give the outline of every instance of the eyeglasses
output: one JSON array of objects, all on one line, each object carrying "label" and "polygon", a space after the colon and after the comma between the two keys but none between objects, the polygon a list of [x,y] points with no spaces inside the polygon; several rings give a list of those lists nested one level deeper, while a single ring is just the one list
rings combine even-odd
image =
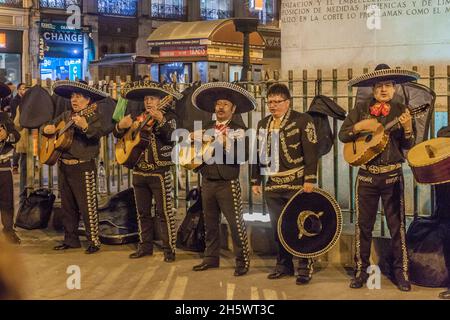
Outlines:
[{"label": "eyeglasses", "polygon": [[278,105],[283,102],[288,100],[289,99],[285,99],[283,100],[276,100],[268,101],[267,104],[270,105]]}]

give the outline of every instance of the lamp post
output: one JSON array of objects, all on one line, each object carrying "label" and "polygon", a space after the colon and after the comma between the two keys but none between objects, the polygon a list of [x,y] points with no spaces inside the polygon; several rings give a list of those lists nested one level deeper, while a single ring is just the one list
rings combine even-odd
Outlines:
[{"label": "lamp post", "polygon": [[250,60],[250,33],[257,31],[257,28],[259,20],[256,18],[234,18],[233,20],[236,30],[243,33],[244,40],[243,47],[243,68],[241,74],[241,81],[248,81],[247,75],[248,71],[250,71],[251,67]]}]

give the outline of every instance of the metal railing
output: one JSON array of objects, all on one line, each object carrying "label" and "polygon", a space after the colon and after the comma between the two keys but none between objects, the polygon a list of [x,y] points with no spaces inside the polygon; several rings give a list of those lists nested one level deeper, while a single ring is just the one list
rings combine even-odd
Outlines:
[{"label": "metal railing", "polygon": [[[317,94],[327,95],[347,110],[353,107],[356,91],[347,87],[347,81],[355,75],[353,69],[348,69],[345,75],[340,75],[337,70],[332,70],[331,77],[323,77],[323,70],[317,70],[314,77],[309,77],[307,70],[302,70],[300,78],[294,78],[294,72],[289,70],[287,79],[278,79],[278,72],[274,73],[273,79],[287,84],[292,94],[293,108],[298,111],[307,111],[312,100]],[[320,161],[318,172],[318,186],[334,195],[343,210],[349,213],[349,219],[343,223],[353,223],[355,219],[355,190],[354,185],[356,174],[354,168],[345,163],[342,154],[342,145],[337,139],[337,133],[342,122],[335,119],[331,122],[334,135],[334,143],[332,152],[323,157]],[[132,186],[132,171],[118,165],[114,156],[114,150],[115,138],[111,135],[102,138],[100,157],[105,164],[107,185],[107,193],[111,194]],[[405,192],[407,205],[407,215],[412,216],[426,215],[433,210],[433,202],[431,188],[427,186],[419,186],[415,181],[409,167],[405,165],[404,170],[407,189]],[[40,139],[36,133],[29,141],[29,149],[34,151],[28,153],[28,169],[30,173],[27,185],[54,188],[56,184],[56,169],[40,165],[37,160],[37,154]],[[176,208],[188,208],[190,204],[185,198],[191,188],[198,186],[200,182],[199,175],[174,164],[172,171],[175,177],[174,182],[174,200]],[[447,67],[446,75],[436,76],[435,66],[429,67],[429,74],[421,78],[421,82],[433,89],[440,87],[442,92],[437,92],[438,102],[441,106],[441,112],[446,113],[447,124],[450,124],[450,66]],[[249,128],[256,128],[257,121],[267,116],[266,105],[266,87],[275,80],[241,82],[255,97],[258,102],[258,109],[243,117]],[[260,212],[265,215],[267,211],[264,205],[264,197],[254,197],[251,192],[249,170],[249,165],[242,165],[241,180],[243,191],[244,203],[249,214]],[[122,86],[126,83],[119,78],[114,82],[108,77],[94,85],[109,93],[114,98],[119,98]],[[431,120],[430,138],[435,136],[436,124],[435,111]],[[382,210],[379,211],[382,215],[381,224],[381,234],[385,235],[385,222]],[[190,84],[173,84],[181,91]],[[52,82],[46,81],[42,86],[50,88]]]},{"label": "metal railing", "polygon": [[82,6],[82,0],[40,0],[39,2],[40,8],[59,9],[66,9],[70,6],[72,5],[76,5],[80,7]]},{"label": "metal railing", "polygon": [[137,0],[98,0],[98,13],[101,14],[108,15],[125,16],[132,17],[136,16],[137,12]]},{"label": "metal railing", "polygon": [[152,3],[151,8],[151,16],[154,18],[161,19],[182,20],[186,20],[187,16],[187,10],[186,6],[182,5],[171,5],[156,3]]},{"label": "metal railing", "polygon": [[23,0],[0,0],[0,7],[9,7],[22,8],[23,6]]}]

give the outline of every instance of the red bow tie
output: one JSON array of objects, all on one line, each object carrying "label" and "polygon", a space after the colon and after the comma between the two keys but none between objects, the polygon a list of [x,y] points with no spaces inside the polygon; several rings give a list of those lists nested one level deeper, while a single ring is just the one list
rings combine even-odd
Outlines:
[{"label": "red bow tie", "polygon": [[390,105],[385,103],[377,103],[371,107],[370,110],[371,115],[373,115],[377,117],[381,115],[386,116],[390,113],[390,109],[391,109]]},{"label": "red bow tie", "polygon": [[226,130],[227,126],[224,124],[216,124],[215,127],[215,129],[222,133]]}]

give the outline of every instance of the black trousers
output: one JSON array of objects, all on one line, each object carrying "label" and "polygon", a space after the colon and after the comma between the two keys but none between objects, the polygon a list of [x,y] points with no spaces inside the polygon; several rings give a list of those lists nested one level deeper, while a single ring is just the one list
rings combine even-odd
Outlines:
[{"label": "black trousers", "polygon": [[9,164],[7,168],[0,168],[0,170],[5,170],[0,172],[0,202],[1,220],[4,232],[12,232],[14,223],[14,206],[13,185],[13,181],[11,169]]},{"label": "black trousers", "polygon": [[205,228],[205,238],[206,246],[203,259],[205,263],[219,265],[220,261],[220,229],[221,213],[223,213],[229,225],[232,239],[236,265],[238,267],[249,267],[250,262],[248,240],[246,228],[243,217],[243,213],[241,191],[239,180],[233,180],[229,181],[223,180],[209,180],[203,176],[202,181],[202,205],[204,214]]},{"label": "black trousers", "polygon": [[140,243],[141,248],[149,252],[153,251],[154,227],[151,213],[152,203],[152,198],[154,198],[156,206],[155,220],[159,225],[161,232],[163,247],[164,252],[175,252],[176,238],[176,233],[175,218],[173,213],[172,200],[172,177],[169,170],[149,173],[133,173],[133,184],[138,216],[138,220]]},{"label": "black trousers", "polygon": [[391,237],[391,243],[394,260],[393,265],[394,271],[394,275],[408,280],[408,259],[406,246],[405,217],[404,190],[404,181],[402,169],[397,170],[382,174],[372,174],[365,170],[360,169],[358,173],[356,185],[356,208],[357,218],[355,236],[355,262],[356,264],[355,275],[358,276],[365,272],[370,264],[369,260],[371,251],[372,233],[376,219],[378,208],[378,204],[381,197],[387,223]]},{"label": "black trousers", "polygon": [[[265,190],[265,199],[269,212],[272,229],[274,233],[274,238],[277,243],[278,247],[277,259],[275,271],[287,273],[294,273],[293,255],[284,248],[279,239],[277,224],[282,211],[284,207],[294,194],[298,192],[298,187],[295,191],[295,185],[292,185],[293,189],[277,189],[273,191]],[[297,269],[298,275],[307,276],[311,277],[313,272],[313,259],[302,258],[298,258],[298,267]]]},{"label": "black trousers", "polygon": [[86,231],[86,237],[90,245],[100,246],[99,233],[99,224],[97,208],[98,204],[97,199],[96,171],[95,160],[74,165],[67,165],[61,162],[59,164],[58,180],[59,184],[61,199],[61,207],[63,214],[62,221],[65,231],[64,244],[74,247],[80,247],[80,241],[77,232],[79,224],[80,212],[83,219]]}]

